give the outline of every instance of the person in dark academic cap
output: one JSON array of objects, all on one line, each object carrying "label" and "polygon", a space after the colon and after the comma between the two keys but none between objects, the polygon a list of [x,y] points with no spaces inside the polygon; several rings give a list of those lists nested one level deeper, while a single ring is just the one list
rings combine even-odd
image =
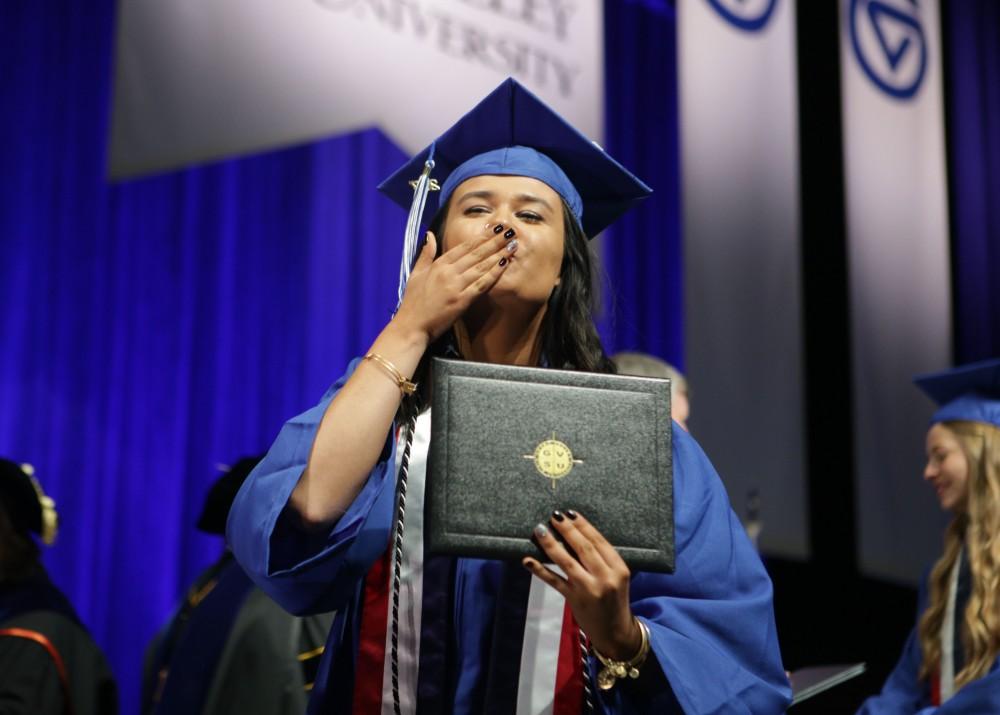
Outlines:
[{"label": "person in dark academic cap", "polygon": [[62,715],[66,713],[102,715],[118,711],[117,688],[106,660],[65,596],[50,580],[41,562],[36,537],[48,546],[55,542],[58,520],[54,501],[45,495],[30,466],[0,458],[0,713],[7,715]]},{"label": "person in dark academic cap", "polygon": [[944,552],[931,569],[920,591],[917,623],[906,642],[902,656],[879,695],[868,699],[859,710],[859,715],[930,715],[981,715],[1000,712],[1000,496],[1000,358],[914,378],[916,383],[941,407],[934,413],[926,439],[927,462],[923,476],[936,494],[942,508],[953,515],[944,538]]},{"label": "person in dark academic cap", "polygon": [[[586,711],[617,713],[779,713],[788,705],[790,692],[777,646],[770,581],[741,526],[711,465],[692,437],[678,430],[673,441],[676,573],[631,573],[620,555],[581,512],[556,512],[530,534],[558,569],[526,556],[520,563],[449,557],[423,558],[423,492],[431,430],[429,361],[436,354],[481,362],[614,373],[592,319],[591,289],[594,267],[588,242],[651,190],[514,80],[507,80],[437,140],[385,181],[381,190],[409,209],[397,311],[362,359],[356,360],[314,408],[290,420],[236,498],[226,531],[237,558],[261,587],[295,613],[338,609],[310,705],[311,713],[578,713]],[[422,246],[417,239],[425,210],[432,218]],[[395,512],[407,525],[391,539]],[[404,495],[405,510],[395,508],[397,488]]]},{"label": "person in dark academic cap", "polygon": [[[305,709],[333,614],[320,614],[302,618],[291,615],[253,585],[226,547],[221,557],[197,578],[172,618],[147,649],[142,712],[159,715],[197,713],[204,715],[300,715]],[[196,527],[204,533],[224,536],[227,516],[240,486],[261,457],[241,458],[213,483],[207,495]]]}]

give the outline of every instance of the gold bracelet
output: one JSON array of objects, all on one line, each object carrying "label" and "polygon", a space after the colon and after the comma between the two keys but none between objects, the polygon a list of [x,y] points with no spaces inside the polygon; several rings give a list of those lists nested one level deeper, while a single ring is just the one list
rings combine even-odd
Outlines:
[{"label": "gold bracelet", "polygon": [[389,361],[377,353],[373,352],[369,352],[363,359],[371,361],[383,369],[395,382],[403,395],[409,395],[414,393],[417,387],[416,383],[409,380]]},{"label": "gold bracelet", "polygon": [[620,661],[605,657],[595,648],[593,649],[596,656],[603,666],[597,677],[598,686],[602,690],[610,690],[618,680],[627,677],[634,679],[639,677],[639,670],[644,663],[650,650],[650,643],[648,626],[638,618],[633,617],[639,627],[641,635],[641,644],[638,653],[627,661]]}]

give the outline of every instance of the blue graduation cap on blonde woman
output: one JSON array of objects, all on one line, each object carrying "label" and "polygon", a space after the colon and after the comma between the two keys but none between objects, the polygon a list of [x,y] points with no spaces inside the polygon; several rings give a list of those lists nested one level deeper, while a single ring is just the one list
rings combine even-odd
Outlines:
[{"label": "blue graduation cap on blonde woman", "polygon": [[446,203],[456,187],[468,178],[484,175],[510,175],[532,177],[544,182],[562,197],[588,237],[594,237],[634,205],[652,193],[651,189],[514,79],[509,78],[444,133],[381,184],[378,189],[409,211],[400,277],[399,296],[400,301],[419,247],[418,235],[425,212],[432,216]]},{"label": "blue graduation cap on blonde woman", "polygon": [[919,375],[914,378],[915,383],[940,406],[932,418],[932,423],[960,420],[982,422],[1000,427],[1000,359],[993,359],[957,367],[944,371]]}]

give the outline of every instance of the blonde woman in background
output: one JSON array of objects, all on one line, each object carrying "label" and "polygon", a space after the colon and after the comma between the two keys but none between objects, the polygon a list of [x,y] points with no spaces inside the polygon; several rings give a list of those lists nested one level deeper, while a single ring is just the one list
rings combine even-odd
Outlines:
[{"label": "blonde woman in background", "polygon": [[1000,360],[993,360],[916,378],[916,383],[942,407],[935,414],[926,438],[927,463],[923,478],[934,488],[942,508],[954,514],[945,534],[944,552],[933,567],[921,592],[918,622],[908,640],[901,658],[879,695],[864,702],[858,715],[912,714],[929,715],[982,715],[1000,712],[1000,464]]}]

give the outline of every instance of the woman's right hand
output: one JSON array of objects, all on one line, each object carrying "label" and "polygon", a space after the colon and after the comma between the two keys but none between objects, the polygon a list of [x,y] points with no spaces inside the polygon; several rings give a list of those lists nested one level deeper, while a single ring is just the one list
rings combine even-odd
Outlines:
[{"label": "woman's right hand", "polygon": [[422,332],[430,343],[447,330],[465,311],[477,297],[490,290],[506,269],[517,249],[517,240],[505,238],[504,225],[499,224],[486,226],[487,237],[480,241],[462,241],[436,259],[437,241],[433,233],[428,231],[425,243],[415,264],[405,290],[402,302],[394,320],[397,324]]},{"label": "woman's right hand", "polygon": [[[348,508],[362,488],[383,449],[399,406],[401,391],[394,378],[372,361],[364,360],[332,400],[320,423],[306,467],[290,498],[290,503],[300,516],[303,526],[310,530],[328,529]],[[437,240],[430,232],[411,274],[400,308],[370,348],[407,378],[413,375],[428,345],[454,323],[477,297],[489,290],[504,272],[517,248],[511,233],[509,243],[504,230],[495,232],[488,226],[481,237],[460,242],[436,260]]]}]

